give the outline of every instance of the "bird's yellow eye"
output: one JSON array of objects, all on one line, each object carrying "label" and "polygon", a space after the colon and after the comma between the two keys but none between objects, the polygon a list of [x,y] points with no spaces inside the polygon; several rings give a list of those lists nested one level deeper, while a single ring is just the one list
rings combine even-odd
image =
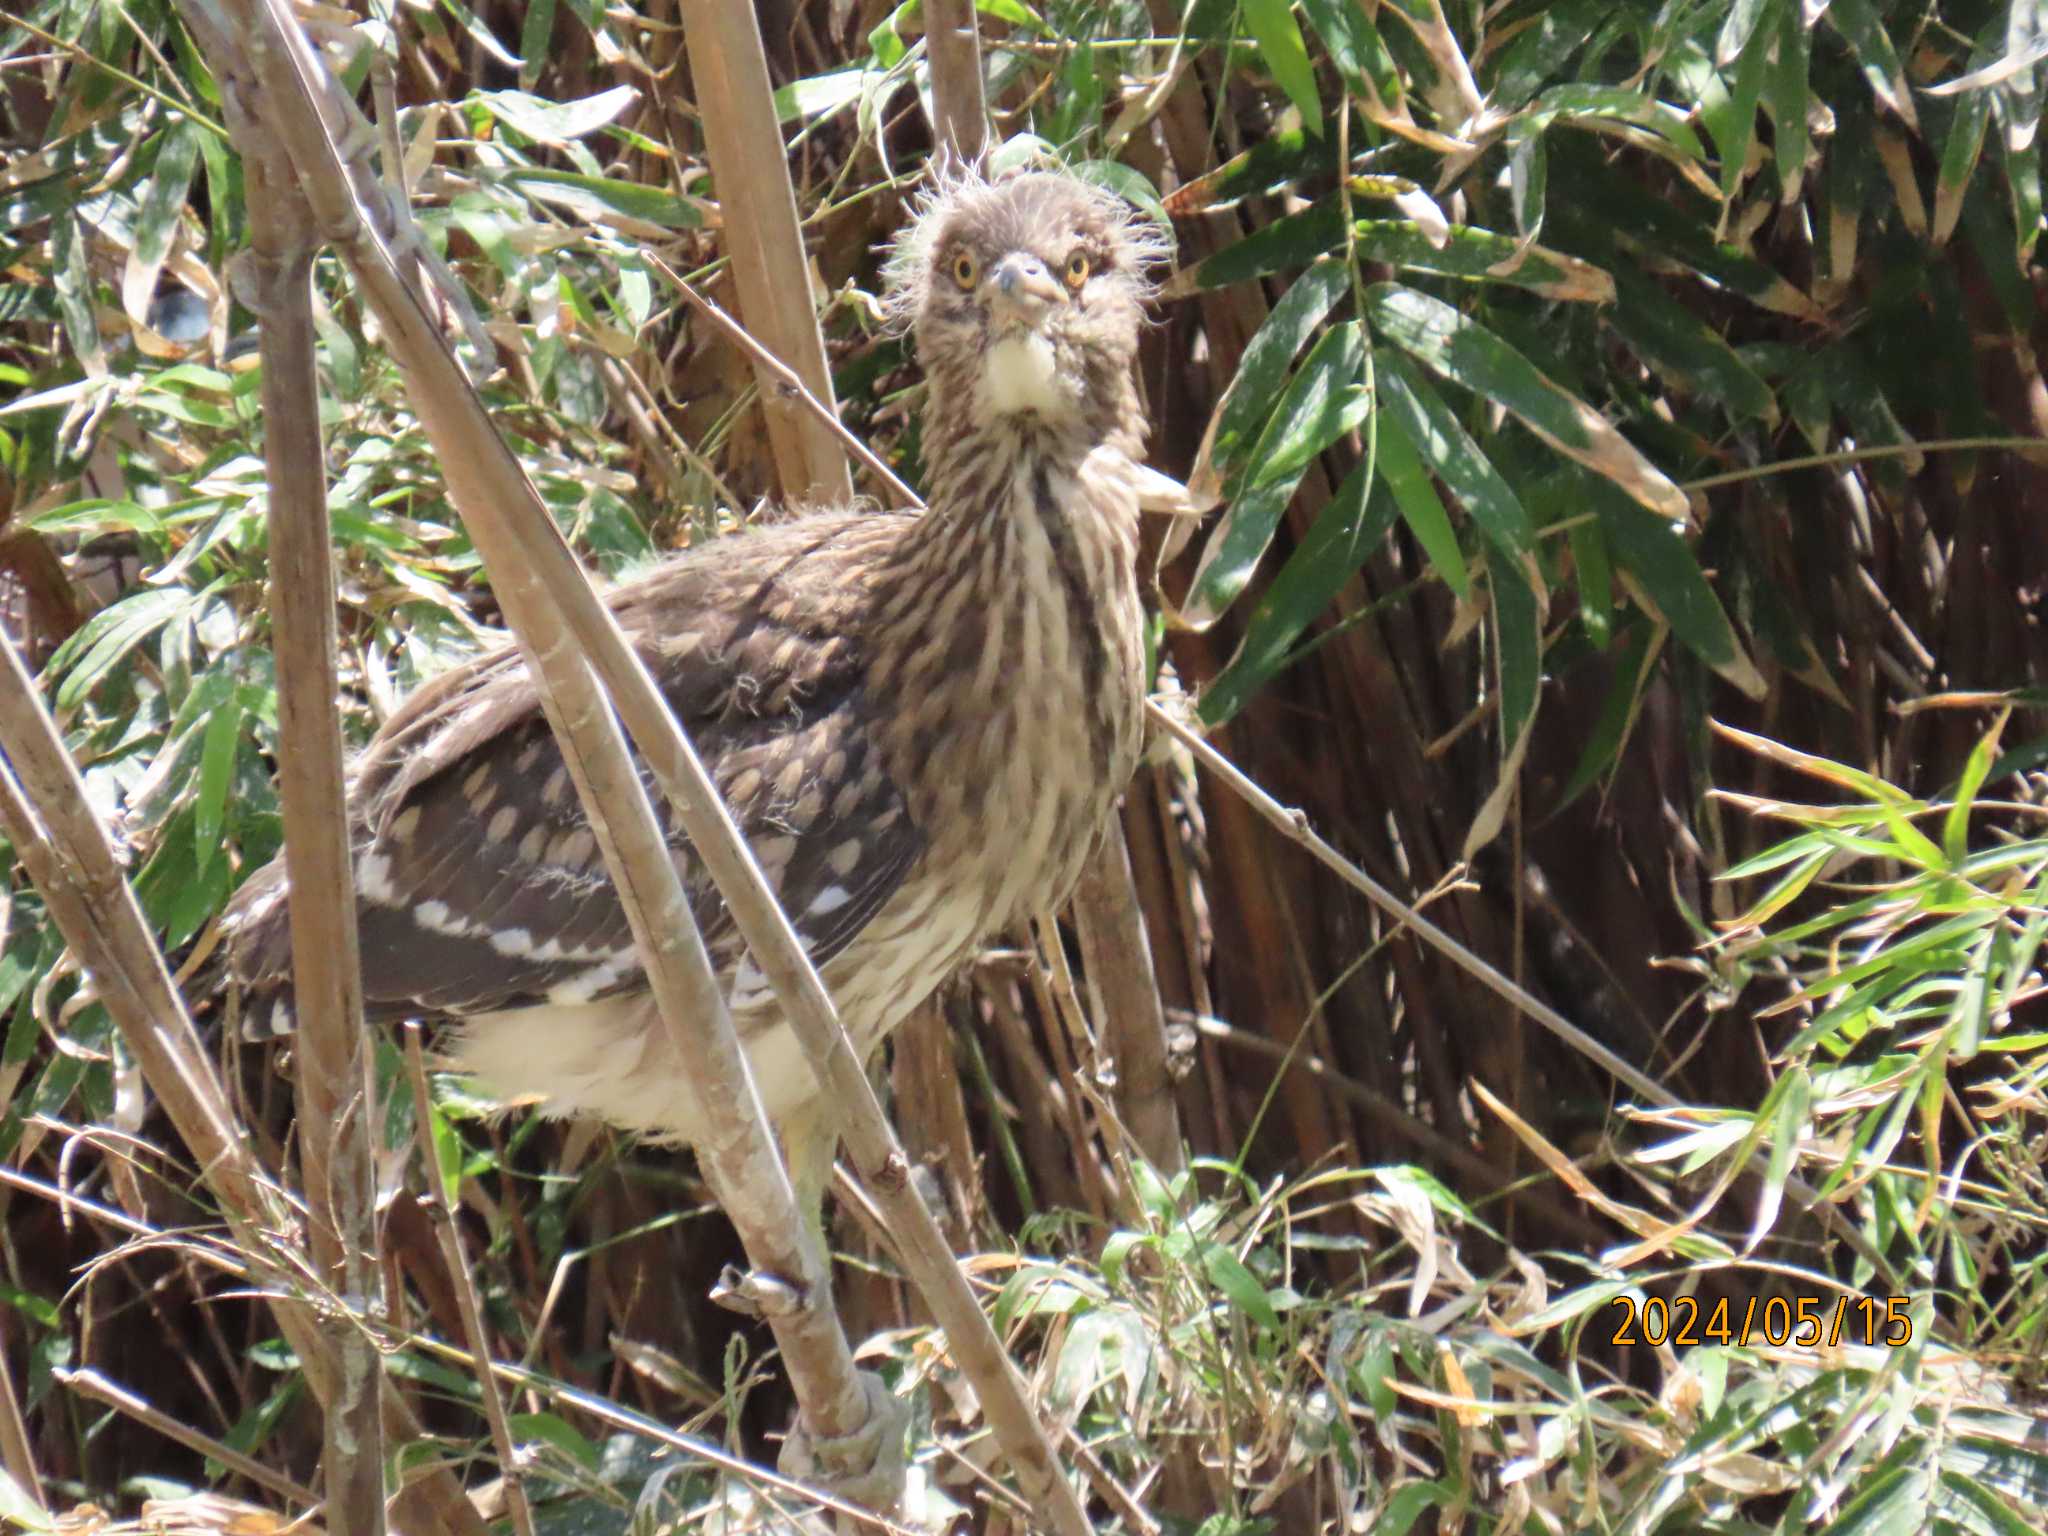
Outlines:
[{"label": "bird's yellow eye", "polygon": [[1090,262],[1084,253],[1077,250],[1070,255],[1065,265],[1065,278],[1070,289],[1079,289],[1086,281],[1090,272]]},{"label": "bird's yellow eye", "polygon": [[978,280],[979,268],[975,259],[969,252],[963,251],[954,256],[951,269],[954,280],[962,290],[972,289]]}]

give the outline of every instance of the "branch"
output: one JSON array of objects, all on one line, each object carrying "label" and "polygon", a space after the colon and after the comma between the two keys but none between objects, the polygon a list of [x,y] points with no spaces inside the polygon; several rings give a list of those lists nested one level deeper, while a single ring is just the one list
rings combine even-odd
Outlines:
[{"label": "branch", "polygon": [[[273,646],[278,675],[280,737],[291,745],[279,760],[298,1031],[305,1062],[295,1076],[303,1183],[308,1195],[313,1260],[332,1292],[369,1301],[380,1288],[371,1135],[376,1109],[367,1060],[338,696],[336,597],[317,384],[311,277],[316,244],[311,216],[281,145],[258,130],[233,92],[225,101],[233,143],[244,159],[252,249],[238,269],[240,295],[260,320]],[[322,1319],[337,1359],[337,1397],[325,1405],[323,1473],[329,1524],[373,1536],[385,1529],[380,1390],[383,1360],[373,1340],[342,1316]]]}]

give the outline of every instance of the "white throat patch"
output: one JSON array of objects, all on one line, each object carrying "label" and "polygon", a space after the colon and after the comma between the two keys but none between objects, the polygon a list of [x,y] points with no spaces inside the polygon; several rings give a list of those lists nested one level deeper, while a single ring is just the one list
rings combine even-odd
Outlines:
[{"label": "white throat patch", "polygon": [[986,407],[996,415],[1035,411],[1045,414],[1063,414],[1071,405],[1056,380],[1053,347],[1045,336],[1027,331],[1003,336],[989,349],[984,366],[983,388]]}]

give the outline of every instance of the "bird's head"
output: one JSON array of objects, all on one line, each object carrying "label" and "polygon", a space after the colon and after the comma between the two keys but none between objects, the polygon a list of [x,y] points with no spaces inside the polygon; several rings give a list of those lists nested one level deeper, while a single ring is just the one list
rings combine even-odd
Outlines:
[{"label": "bird's head", "polygon": [[1112,194],[1064,173],[1035,171],[990,181],[968,176],[943,184],[927,198],[889,263],[891,313],[912,327],[932,391],[931,411],[965,416],[966,424],[985,425],[998,418],[1035,416],[1049,425],[1113,430],[1132,409],[1130,376],[1154,268],[1168,252],[1162,234]]}]

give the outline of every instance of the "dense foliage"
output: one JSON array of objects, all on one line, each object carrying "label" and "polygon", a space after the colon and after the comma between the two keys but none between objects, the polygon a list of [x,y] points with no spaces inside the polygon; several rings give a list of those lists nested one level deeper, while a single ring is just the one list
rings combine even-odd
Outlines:
[{"label": "dense foliage", "polygon": [[[2039,963],[2048,855],[2039,834],[2048,400],[2037,355],[2045,7],[1848,0],[981,3],[983,49],[1004,160],[1058,157],[1171,225],[1182,258],[1146,347],[1157,464],[1221,485],[1219,516],[1159,552],[1160,670],[1245,773],[1673,1097],[1655,1105],[1424,948],[1182,754],[1158,753],[1124,812],[1163,1000],[1190,1040],[1179,1108],[1197,1164],[1176,1179],[1131,1164],[1109,1130],[1063,947],[998,953],[948,996],[959,1082],[951,1117],[907,1126],[1045,1404],[1169,1530],[2035,1531],[2048,1516],[2040,1404],[2048,1245]],[[217,93],[169,4],[39,0],[0,16],[0,596],[167,950],[182,955],[280,837],[253,325],[232,284],[248,216]],[[664,284],[655,257],[724,297],[718,206],[674,6],[444,4],[319,16],[331,60],[388,132],[421,226],[485,318],[494,414],[565,530],[604,573],[748,521],[777,486],[751,372]],[[88,1364],[142,1391],[170,1416],[305,1479],[318,1449],[300,1377],[240,1283],[194,1261],[210,1221],[190,1168],[9,853],[0,940],[0,1156],[29,1183],[0,1187],[0,1336],[53,1504],[254,1486],[63,1384]],[[672,1476],[634,1426],[697,1415],[747,1452],[783,1411],[740,1334],[700,1300],[722,1252],[677,1156],[490,1110],[444,1080],[434,1108],[501,1358],[526,1370],[518,1427],[552,1529],[618,1529],[749,1496],[747,1479],[686,1459]],[[776,0],[761,15],[843,417],[916,483],[916,371],[878,316],[879,253],[932,148],[919,5]],[[317,279],[349,726],[361,737],[410,685],[481,641],[491,602],[415,416],[338,264]],[[847,1313],[920,1406],[915,1522],[1008,1520],[970,1473],[977,1422],[871,1234],[845,1221]],[[428,1238],[406,1199],[391,1204],[384,1340],[437,1432],[399,1458],[491,1456]],[[288,1093],[222,1040],[269,1166],[288,1168]],[[402,1089],[388,1125],[395,1188],[412,1128]],[[1,1516],[40,1522],[8,1462]],[[1103,1529],[1147,1528],[1105,1500]]]}]

